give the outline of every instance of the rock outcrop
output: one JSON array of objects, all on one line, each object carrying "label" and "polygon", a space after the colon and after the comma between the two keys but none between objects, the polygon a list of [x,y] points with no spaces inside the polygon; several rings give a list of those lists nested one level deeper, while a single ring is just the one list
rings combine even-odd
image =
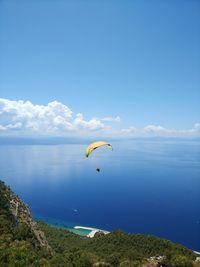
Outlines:
[{"label": "rock outcrop", "polygon": [[41,231],[36,221],[33,220],[29,207],[15,194],[7,187],[7,193],[9,200],[9,205],[10,203],[9,209],[13,216],[15,221],[18,223],[22,223],[28,226],[32,233],[36,238],[38,241],[40,247],[42,247],[46,248],[52,255],[53,251],[48,242],[45,236],[44,232]]}]

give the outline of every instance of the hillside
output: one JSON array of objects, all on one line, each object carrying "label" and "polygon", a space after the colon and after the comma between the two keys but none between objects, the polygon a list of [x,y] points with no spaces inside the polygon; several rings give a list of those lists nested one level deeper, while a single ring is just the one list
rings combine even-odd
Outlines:
[{"label": "hillside", "polygon": [[178,266],[182,267],[197,266],[194,262],[195,256],[193,252],[182,246],[163,239],[152,236],[138,235],[133,235],[120,231],[116,231],[106,235],[98,234],[93,238],[82,237],[74,234],[63,229],[59,229],[48,225],[42,222],[37,222],[32,219],[29,208],[21,201],[19,197],[10,190],[10,188],[0,181],[0,267],[15,266],[23,267],[32,266],[79,267],[93,267],[108,266],[112,267],[159,266]]}]

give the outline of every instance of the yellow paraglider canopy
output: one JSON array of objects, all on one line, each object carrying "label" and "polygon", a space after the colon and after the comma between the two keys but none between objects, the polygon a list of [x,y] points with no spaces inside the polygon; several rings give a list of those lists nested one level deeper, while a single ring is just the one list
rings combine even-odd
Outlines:
[{"label": "yellow paraglider canopy", "polygon": [[103,141],[98,141],[93,143],[92,143],[86,148],[85,152],[85,156],[88,157],[91,153],[92,151],[102,146],[107,146],[112,149],[113,149],[112,145],[110,143]]}]

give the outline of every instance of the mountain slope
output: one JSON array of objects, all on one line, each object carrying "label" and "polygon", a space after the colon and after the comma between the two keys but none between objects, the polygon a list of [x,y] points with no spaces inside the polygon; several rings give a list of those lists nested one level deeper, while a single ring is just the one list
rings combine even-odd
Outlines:
[{"label": "mountain slope", "polygon": [[98,234],[93,238],[82,237],[69,232],[63,229],[53,227],[41,222],[37,222],[32,219],[30,211],[26,204],[23,203],[18,196],[11,191],[10,188],[0,181],[0,267],[25,267],[29,266],[34,267],[39,266],[70,267],[96,267],[105,266],[110,267],[161,266],[186,267],[193,266],[195,257],[194,253],[183,246],[174,244],[169,241],[152,236],[138,235],[133,235],[120,231],[116,231],[106,235]]}]

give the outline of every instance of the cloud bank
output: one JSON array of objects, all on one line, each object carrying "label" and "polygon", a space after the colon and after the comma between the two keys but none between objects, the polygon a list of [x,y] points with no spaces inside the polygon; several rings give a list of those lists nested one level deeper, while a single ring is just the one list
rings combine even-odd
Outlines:
[{"label": "cloud bank", "polygon": [[139,137],[152,137],[156,136],[161,137],[200,137],[200,123],[196,123],[191,129],[169,129],[162,127],[164,126],[156,125],[148,125],[143,128],[136,128],[132,126],[128,128],[120,130],[124,136],[130,137],[132,136]]},{"label": "cloud bank", "polygon": [[74,114],[70,108],[63,104],[57,101],[53,101],[45,105],[36,105],[29,101],[20,100],[16,101],[0,98],[0,135],[7,136],[64,136],[95,136],[125,137],[146,137],[153,136],[176,137],[200,137],[200,123],[196,123],[191,129],[168,129],[158,125],[148,125],[142,128],[138,128],[131,126],[127,128],[117,129],[115,127],[115,123],[121,123],[121,120],[119,116],[107,116],[103,118],[97,118],[93,117],[87,121],[81,113]]},{"label": "cloud bank", "polygon": [[[92,118],[89,120],[85,120],[83,114],[79,113],[74,115],[70,108],[63,104],[57,101],[50,102],[46,105],[35,105],[29,101],[21,101],[23,100],[15,101],[0,98],[0,133],[20,133],[26,135],[58,135],[64,136],[70,134],[87,134],[91,132],[100,132],[106,130],[107,126],[103,123],[104,119],[100,119]],[[111,117],[108,118],[112,119]]]}]

